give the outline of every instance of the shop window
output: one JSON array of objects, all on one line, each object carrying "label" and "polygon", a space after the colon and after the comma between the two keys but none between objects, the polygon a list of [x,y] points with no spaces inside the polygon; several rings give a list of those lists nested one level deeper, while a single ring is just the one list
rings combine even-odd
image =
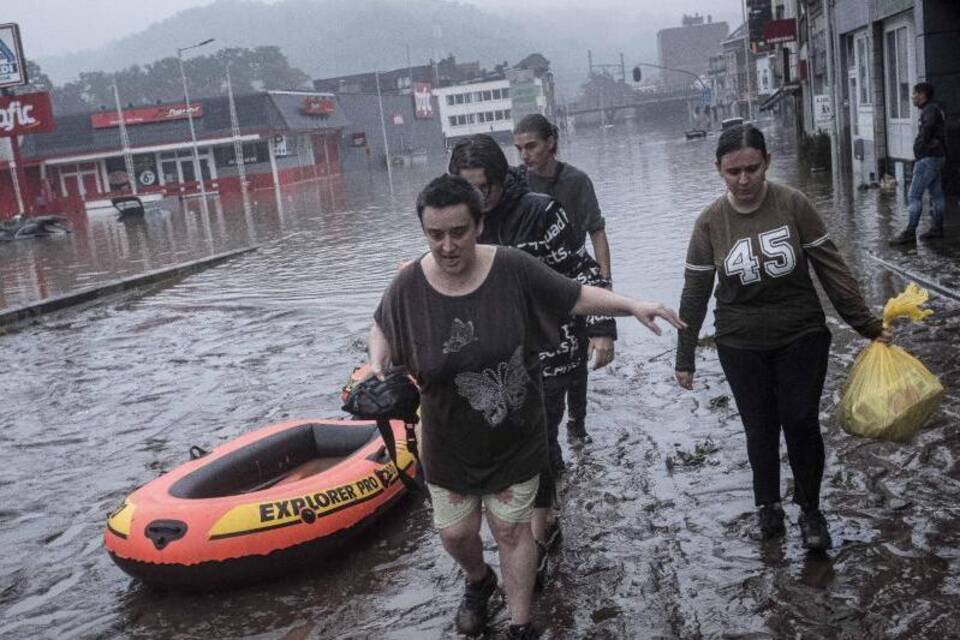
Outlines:
[{"label": "shop window", "polygon": [[458,104],[463,104],[464,100],[463,94],[456,94],[455,97],[455,103]]},{"label": "shop window", "polygon": [[466,92],[468,93],[463,94],[463,101],[468,104],[472,102],[472,93],[470,92]]},{"label": "shop window", "polygon": [[152,187],[159,183],[155,154],[137,154],[133,156],[134,174],[139,186],[144,187]]},{"label": "shop window", "polygon": [[492,93],[490,90],[486,90],[482,92],[483,94],[483,99],[484,101],[488,101],[492,99]]},{"label": "shop window", "polygon": [[[267,142],[247,142],[243,144],[244,164],[269,163],[269,152]],[[214,158],[217,167],[229,167],[237,165],[233,144],[229,145],[219,146],[214,148]],[[174,173],[176,172],[175,165],[171,165],[174,166]],[[166,170],[164,172],[166,176]]]},{"label": "shop window", "polygon": [[910,93],[908,59],[907,42],[907,26],[886,32],[887,99],[889,110],[889,118],[894,119],[910,119]]},{"label": "shop window", "polygon": [[457,117],[455,116],[449,116],[449,125],[452,126],[456,126],[457,124]]},{"label": "shop window", "polygon": [[464,115],[458,115],[457,117],[457,121],[458,125],[462,125],[461,126],[466,124],[466,116]]},{"label": "shop window", "polygon": [[446,100],[447,104],[451,106],[455,104],[455,99],[453,95],[452,94],[446,96]]},{"label": "shop window", "polygon": [[862,105],[868,105],[872,103],[870,88],[869,64],[868,53],[868,42],[866,38],[857,38],[856,43],[856,57],[857,75],[859,91],[859,103]]},{"label": "shop window", "polygon": [[470,124],[475,124],[475,115],[473,114],[468,114],[467,117],[467,123]]},{"label": "shop window", "polygon": [[168,184],[180,182],[177,167],[177,161],[175,160],[161,160],[161,169],[165,183]]},{"label": "shop window", "polygon": [[505,119],[510,120],[511,118],[511,111],[510,109],[506,109],[505,111],[504,109],[504,117]]},{"label": "shop window", "polygon": [[496,110],[495,113],[495,119],[498,120],[502,120],[503,118],[503,111],[501,110]]}]

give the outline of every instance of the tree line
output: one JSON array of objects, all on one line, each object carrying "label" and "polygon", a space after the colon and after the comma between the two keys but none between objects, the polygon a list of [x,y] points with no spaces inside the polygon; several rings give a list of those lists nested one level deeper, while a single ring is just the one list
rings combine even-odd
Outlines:
[{"label": "tree line", "polygon": [[[82,72],[76,80],[56,86],[35,62],[27,61],[27,68],[30,84],[17,88],[15,93],[26,93],[34,91],[51,91],[55,112],[59,115],[115,108],[113,82],[117,83],[121,103],[124,107],[183,101],[183,88],[178,59],[172,56],[144,65],[134,65],[114,73],[99,71]],[[236,95],[265,90],[300,89],[312,88],[309,76],[299,69],[291,66],[278,46],[261,46],[254,48],[224,48],[211,55],[197,56],[184,60],[184,68],[191,99],[226,95],[226,71],[229,66],[233,90]]]}]

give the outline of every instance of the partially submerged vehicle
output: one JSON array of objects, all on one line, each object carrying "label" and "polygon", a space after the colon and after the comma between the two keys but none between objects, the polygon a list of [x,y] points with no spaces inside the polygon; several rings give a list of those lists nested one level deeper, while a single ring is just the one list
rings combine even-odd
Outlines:
[{"label": "partially submerged vehicle", "polygon": [[121,218],[129,216],[142,216],[145,212],[143,202],[139,196],[128,195],[130,196],[120,196],[111,198],[112,205],[118,212]]},{"label": "partially submerged vehicle", "polygon": [[70,222],[64,217],[52,214],[35,216],[30,216],[21,214],[0,223],[0,241],[24,239],[71,233]]}]

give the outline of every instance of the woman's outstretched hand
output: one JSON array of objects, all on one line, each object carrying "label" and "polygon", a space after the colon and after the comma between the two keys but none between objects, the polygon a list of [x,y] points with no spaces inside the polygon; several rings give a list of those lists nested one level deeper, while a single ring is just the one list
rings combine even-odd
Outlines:
[{"label": "woman's outstretched hand", "polygon": [[634,307],[633,314],[637,320],[657,335],[661,335],[661,330],[656,322],[656,318],[662,318],[677,329],[684,329],[687,325],[679,317],[676,311],[658,302],[647,302],[637,301]]}]

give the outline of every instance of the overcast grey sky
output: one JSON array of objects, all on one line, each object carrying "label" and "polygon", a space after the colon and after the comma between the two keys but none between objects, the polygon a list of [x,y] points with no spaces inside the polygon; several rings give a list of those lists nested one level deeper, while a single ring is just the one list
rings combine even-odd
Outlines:
[{"label": "overcast grey sky", "polygon": [[[106,42],[143,30],[152,23],[167,18],[184,9],[211,4],[214,0],[142,0],[138,3],[125,3],[108,0],[4,0],[0,9],[0,23],[15,22],[20,24],[26,56],[34,58],[69,53],[98,47]],[[612,11],[627,12],[634,11],[663,16],[665,26],[678,25],[683,13],[711,12],[716,20],[727,20],[733,29],[739,22],[741,0],[593,0],[589,3],[595,7],[608,7]],[[522,5],[525,9],[533,8],[548,11],[552,8],[583,6],[584,0],[523,0]],[[464,3],[492,9],[507,15],[512,8],[517,6],[517,0],[458,0]],[[271,4],[283,0],[260,0]]]}]

